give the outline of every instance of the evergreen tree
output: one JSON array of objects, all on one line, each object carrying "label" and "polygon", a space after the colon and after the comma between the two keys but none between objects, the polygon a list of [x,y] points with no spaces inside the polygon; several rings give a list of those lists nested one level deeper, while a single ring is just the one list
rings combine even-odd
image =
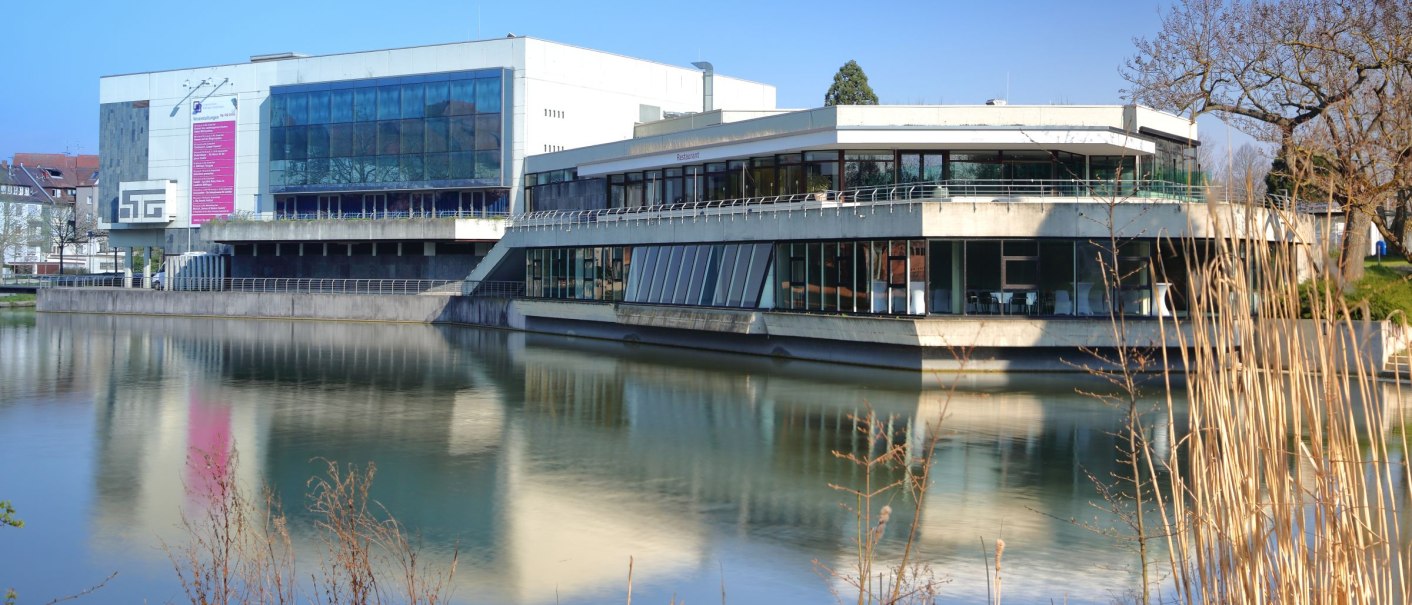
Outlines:
[{"label": "evergreen tree", "polygon": [[833,83],[825,94],[824,106],[845,105],[878,105],[878,98],[870,86],[866,75],[860,66],[854,60],[850,60],[837,71]]}]

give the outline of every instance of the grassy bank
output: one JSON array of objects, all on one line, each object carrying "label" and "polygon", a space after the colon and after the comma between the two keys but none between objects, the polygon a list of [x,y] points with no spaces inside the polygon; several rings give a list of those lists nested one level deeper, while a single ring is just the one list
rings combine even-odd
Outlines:
[{"label": "grassy bank", "polygon": [[[1372,258],[1365,260],[1365,275],[1353,288],[1343,294],[1344,302],[1356,318],[1366,318],[1381,320],[1393,317],[1412,318],[1412,265],[1405,260],[1384,259],[1379,261]],[[1309,293],[1322,289],[1322,284],[1308,283],[1301,287],[1303,298],[1300,311],[1302,317],[1310,319],[1312,311],[1309,300]]]}]

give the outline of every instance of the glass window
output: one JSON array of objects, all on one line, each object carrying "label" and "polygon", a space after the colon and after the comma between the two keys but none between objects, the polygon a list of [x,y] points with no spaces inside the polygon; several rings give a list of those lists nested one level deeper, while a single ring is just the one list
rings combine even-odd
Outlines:
[{"label": "glass window", "polygon": [[698,305],[703,306],[713,306],[714,300],[720,278],[720,268],[726,246],[721,244],[710,245],[710,253],[706,262],[704,275],[702,279],[702,288]]},{"label": "glass window", "polygon": [[753,244],[742,244],[738,246],[736,262],[732,274],[732,281],[726,305],[733,307],[741,307],[744,295],[748,287],[748,278],[755,247]]},{"label": "glass window", "polygon": [[628,263],[628,270],[627,281],[624,298],[627,302],[638,302],[639,298],[638,293],[643,280],[642,279],[643,265],[646,264],[646,247],[633,248],[632,261]]},{"label": "glass window", "polygon": [[345,157],[354,156],[353,135],[353,125],[348,123],[327,125],[329,157]]},{"label": "glass window", "polygon": [[400,126],[400,131],[401,135],[400,144],[401,153],[406,154],[421,154],[424,150],[424,143],[425,137],[423,120],[407,119],[401,121]]},{"label": "glass window", "polygon": [[845,152],[845,169],[844,186],[850,188],[889,186],[893,184],[893,158],[891,152],[880,151]]},{"label": "glass window", "polygon": [[425,141],[425,151],[429,153],[437,153],[444,152],[449,150],[448,127],[449,121],[445,118],[430,118],[423,121],[423,126]]},{"label": "glass window", "polygon": [[724,255],[721,260],[716,283],[716,291],[712,302],[712,306],[725,306],[729,304],[730,293],[737,261],[739,245],[727,243],[724,247]]},{"label": "glass window", "polygon": [[396,119],[400,118],[400,87],[393,85],[377,87],[378,109],[377,116],[379,120],[383,120]]},{"label": "glass window", "polygon": [[402,118],[424,118],[426,109],[424,87],[421,83],[416,84],[402,84],[400,93],[401,115]]},{"label": "glass window", "polygon": [[376,155],[377,149],[377,122],[360,123],[354,123],[353,130],[353,155],[366,157]]},{"label": "glass window", "polygon": [[651,284],[646,302],[660,302],[669,270],[670,252],[669,247],[663,246],[654,246],[656,252],[651,275]]},{"label": "glass window", "polygon": [[678,278],[673,294],[671,302],[675,304],[687,304],[689,294],[692,284],[693,273],[696,265],[696,259],[700,246],[684,246],[684,251],[681,261],[677,266]]},{"label": "glass window", "polygon": [[441,81],[443,82],[429,82],[424,85],[424,92],[425,100],[424,115],[429,118],[440,117],[447,115],[447,107],[449,100],[449,82]]},{"label": "glass window", "polygon": [[449,151],[470,151],[475,149],[475,118],[471,116],[456,116],[449,119]]},{"label": "glass window", "polygon": [[743,307],[754,307],[758,306],[763,290],[765,273],[769,266],[772,245],[763,243],[749,245],[753,249],[750,264],[746,274],[741,303]]},{"label": "glass window", "polygon": [[499,113],[501,109],[501,81],[499,77],[492,78],[480,78],[475,80],[475,105],[477,113]]},{"label": "glass window", "polygon": [[445,153],[429,153],[424,156],[426,175],[427,180],[435,181],[446,180],[450,178],[449,171],[449,156]]},{"label": "glass window", "polygon": [[354,106],[353,97],[354,93],[352,89],[344,89],[329,91],[329,123],[345,123],[353,121],[354,111]]},{"label": "glass window", "polygon": [[400,156],[401,180],[408,181],[420,181],[425,180],[425,171],[423,161],[423,157],[419,154],[405,154]]},{"label": "glass window", "polygon": [[697,252],[693,259],[688,287],[684,301],[685,304],[700,305],[702,286],[705,279],[707,267],[712,248],[710,245],[697,246]]},{"label": "glass window", "polygon": [[330,94],[326,91],[317,91],[308,93],[308,123],[313,124],[327,124],[330,119]]},{"label": "glass window", "polygon": [[379,155],[399,154],[401,141],[400,125],[400,121],[380,121],[378,124],[378,129],[377,150]]},{"label": "glass window", "polygon": [[270,151],[270,158],[271,162],[285,160],[288,156],[286,136],[286,129],[281,127],[272,127],[270,130]]},{"label": "glass window", "polygon": [[446,113],[453,116],[474,114],[476,110],[475,89],[475,80],[454,80],[449,83],[449,91],[450,97]]},{"label": "glass window", "polygon": [[673,302],[682,270],[685,247],[680,245],[671,247],[666,268],[664,285],[659,299],[653,302],[668,303]]},{"label": "glass window", "polygon": [[319,124],[310,126],[306,128],[308,158],[325,158],[329,157],[329,139],[326,125]]},{"label": "glass window", "polygon": [[374,88],[362,88],[353,90],[354,102],[354,117],[357,122],[371,122],[377,119],[378,112],[377,105],[377,90]]},{"label": "glass window", "polygon": [[475,116],[475,150],[498,150],[501,146],[500,114],[483,114]]},{"label": "glass window", "polygon": [[821,261],[822,265],[822,276],[821,287],[822,309],[826,311],[839,311],[839,269],[837,260],[838,246],[836,242],[825,242],[822,247]]},{"label": "glass window", "polygon": [[501,175],[501,157],[499,151],[479,151],[475,153],[475,179],[491,179],[498,180]]},{"label": "glass window", "polygon": [[286,113],[287,125],[296,125],[301,126],[308,124],[308,101],[307,94],[301,93],[293,93],[286,96]]},{"label": "glass window", "polygon": [[448,154],[449,172],[449,178],[456,180],[466,180],[474,178],[475,172],[475,161],[474,152],[452,152]]},{"label": "glass window", "polygon": [[308,142],[307,127],[303,126],[293,126],[285,129],[286,133],[286,139],[287,159],[294,160],[303,160],[307,158],[307,150]]},{"label": "glass window", "polygon": [[272,127],[280,127],[290,125],[287,111],[286,106],[289,94],[273,94],[270,96],[271,118],[271,123]]}]

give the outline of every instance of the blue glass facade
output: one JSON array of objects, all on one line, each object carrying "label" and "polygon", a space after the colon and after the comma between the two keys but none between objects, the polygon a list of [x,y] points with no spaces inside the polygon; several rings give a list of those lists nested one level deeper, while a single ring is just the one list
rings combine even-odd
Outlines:
[{"label": "blue glass facade", "polygon": [[338,191],[403,190],[506,186],[503,133],[510,104],[507,69],[491,69],[272,87],[270,97],[269,177],[271,193],[305,193]]}]

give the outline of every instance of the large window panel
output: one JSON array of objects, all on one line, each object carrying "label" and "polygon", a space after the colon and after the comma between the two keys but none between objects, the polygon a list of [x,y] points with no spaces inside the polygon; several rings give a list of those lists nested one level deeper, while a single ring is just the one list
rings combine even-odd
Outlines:
[{"label": "large window panel", "polygon": [[724,249],[724,254],[721,260],[716,285],[716,291],[712,300],[712,306],[726,306],[728,303],[731,285],[739,246],[735,244],[725,244]]},{"label": "large window panel", "polygon": [[285,103],[285,113],[286,125],[295,126],[303,126],[308,124],[308,100],[307,93],[294,93],[287,96]]},{"label": "large window panel", "polygon": [[746,273],[742,293],[741,306],[751,308],[758,306],[762,294],[764,275],[768,269],[770,261],[770,252],[772,248],[771,244],[759,243],[748,245],[752,250],[750,264]]},{"label": "large window panel", "polygon": [[329,92],[325,91],[317,91],[308,93],[308,124],[326,124],[330,121]]},{"label": "large window panel", "polygon": [[380,121],[378,124],[378,146],[377,144],[378,155],[393,155],[401,153],[401,125],[400,121]]},{"label": "large window panel", "polygon": [[713,306],[720,276],[720,269],[726,246],[721,244],[711,245],[711,252],[706,267],[701,297],[698,303],[701,306]]},{"label": "large window panel", "polygon": [[400,102],[401,107],[400,116],[405,119],[414,118],[424,118],[426,114],[425,93],[423,84],[402,84],[400,92],[401,97]]},{"label": "large window panel", "polygon": [[476,132],[475,116],[455,116],[449,119],[449,150],[454,152],[465,151],[471,151],[475,150]]},{"label": "large window panel", "polygon": [[750,244],[738,244],[737,249],[737,254],[732,272],[732,281],[729,288],[726,305],[732,307],[741,307],[749,275],[749,270],[754,250],[754,246]]},{"label": "large window panel", "polygon": [[377,116],[379,120],[392,120],[400,118],[400,87],[395,85],[379,86],[377,90],[378,100],[378,111]]},{"label": "large window panel", "polygon": [[425,132],[423,120],[406,119],[400,122],[400,129],[401,137],[400,141],[401,153],[406,154],[420,154],[424,152]]},{"label": "large window panel", "polygon": [[498,151],[501,147],[501,130],[500,113],[477,115],[475,119],[475,150],[494,150]]},{"label": "large window panel", "polygon": [[693,259],[689,281],[684,304],[699,305],[704,281],[706,277],[707,267],[713,247],[709,245],[696,246],[697,251]]},{"label": "large window panel", "polygon": [[671,300],[672,304],[688,304],[690,290],[697,257],[700,246],[690,245],[684,247],[684,252],[681,260],[677,267],[678,276]]},{"label": "large window panel", "polygon": [[482,78],[475,80],[475,100],[476,112],[483,114],[501,112],[501,81],[499,77],[493,78]]},{"label": "large window panel", "polygon": [[334,90],[329,92],[329,123],[346,123],[354,121],[354,91],[350,89],[343,89],[341,90]]},{"label": "large window panel", "polygon": [[422,126],[425,137],[425,153],[440,153],[449,151],[449,133],[448,129],[449,123],[446,118],[429,118],[424,121]]},{"label": "large window panel", "polygon": [[447,108],[449,101],[449,82],[430,82],[425,84],[424,91],[425,98],[424,115],[428,117],[441,117],[447,115]]},{"label": "large window panel", "polygon": [[354,102],[354,115],[355,121],[362,122],[372,122],[377,120],[378,111],[377,92],[376,88],[362,88],[353,90]]},{"label": "large window panel", "polygon": [[669,246],[670,251],[665,272],[664,283],[659,299],[653,301],[660,303],[671,303],[674,299],[676,288],[680,278],[683,256],[685,252],[684,246]]}]

